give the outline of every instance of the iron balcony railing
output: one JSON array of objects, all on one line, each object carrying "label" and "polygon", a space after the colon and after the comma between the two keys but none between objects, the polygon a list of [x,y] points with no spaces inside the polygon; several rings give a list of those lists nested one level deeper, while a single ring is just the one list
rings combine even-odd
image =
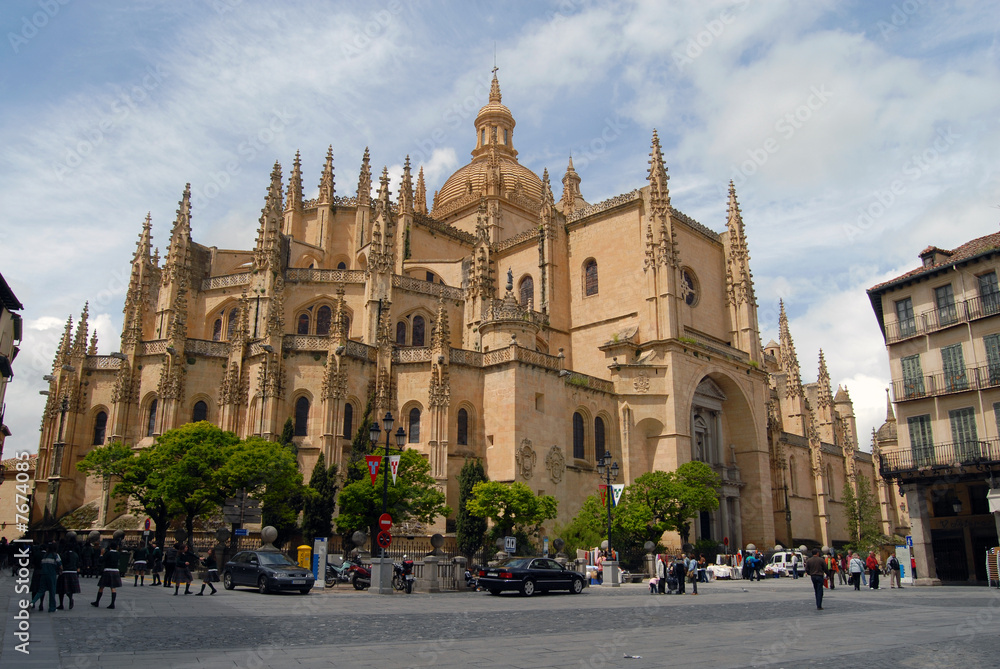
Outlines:
[{"label": "iron balcony railing", "polygon": [[946,306],[929,310],[916,315],[912,318],[886,322],[885,327],[886,342],[890,344],[913,337],[928,334],[958,324],[1000,314],[1000,293],[981,297],[975,297]]},{"label": "iron balcony railing", "polygon": [[889,477],[926,468],[943,468],[1000,464],[1000,439],[957,442],[921,447],[914,447],[908,450],[894,452],[879,455],[880,470],[883,477]]},{"label": "iron balcony railing", "polygon": [[974,368],[963,368],[949,372],[941,372],[919,376],[892,382],[894,401],[899,402],[938,396],[967,391],[1000,387],[1000,365],[987,365]]}]

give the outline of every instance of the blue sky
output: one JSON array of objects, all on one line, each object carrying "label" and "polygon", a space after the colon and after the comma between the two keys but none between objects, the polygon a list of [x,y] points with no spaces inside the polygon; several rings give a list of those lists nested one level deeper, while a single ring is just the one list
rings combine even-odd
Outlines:
[{"label": "blue sky", "polygon": [[251,248],[273,160],[289,169],[296,150],[301,150],[307,197],[314,197],[327,146],[333,144],[338,194],[354,194],[362,152],[369,145],[374,165],[398,174],[406,154],[426,171],[429,194],[470,157],[475,113],[486,100],[495,47],[503,98],[517,120],[514,141],[521,162],[539,174],[547,167],[558,184],[571,153],[589,203],[644,185],[652,128],[659,129],[675,207],[717,231],[724,229],[727,183],[735,180],[748,233],[764,343],[777,335],[778,298],[784,299],[805,382],[815,381],[819,348],[824,350],[834,385],[847,384],[855,403],[863,448],[884,416],[888,358],[864,289],[916,266],[918,251],[931,244],[946,248],[997,230],[1000,181],[999,5],[989,1],[801,2],[781,1],[561,2],[267,2],[252,0],[153,1],[9,0],[3,4],[0,52],[0,249],[0,270],[25,305],[26,337],[7,398],[8,449],[36,449],[44,383],[65,319],[89,301],[104,355],[118,348],[128,263],[147,210],[162,255],[184,183],[192,183],[194,240],[224,248]]}]

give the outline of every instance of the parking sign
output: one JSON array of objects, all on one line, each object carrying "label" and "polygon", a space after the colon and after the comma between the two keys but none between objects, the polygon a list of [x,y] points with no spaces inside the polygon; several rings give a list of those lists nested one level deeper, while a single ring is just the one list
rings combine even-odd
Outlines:
[{"label": "parking sign", "polygon": [[913,542],[912,535],[907,535],[905,539],[906,539],[906,546],[910,548],[914,547],[913,546]]},{"label": "parking sign", "polygon": [[506,536],[504,540],[505,551],[510,554],[514,554],[516,551],[516,537],[510,536]]}]

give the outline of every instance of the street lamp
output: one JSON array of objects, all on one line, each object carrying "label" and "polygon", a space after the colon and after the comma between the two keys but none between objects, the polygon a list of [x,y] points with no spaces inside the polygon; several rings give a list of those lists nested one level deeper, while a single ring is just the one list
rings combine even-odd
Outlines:
[{"label": "street lamp", "polygon": [[[385,441],[385,459],[383,473],[383,495],[382,514],[387,513],[388,474],[390,441],[394,419],[391,412],[387,412],[383,418],[382,422],[386,436]],[[374,450],[378,446],[381,431],[377,420],[371,422],[370,433],[370,441]],[[401,425],[395,433],[397,449],[401,450],[406,438],[406,432]],[[382,557],[385,558],[385,549],[382,547]]]},{"label": "street lamp", "polygon": [[617,479],[619,471],[619,466],[617,462],[612,463],[612,457],[610,451],[606,451],[603,457],[599,458],[597,464],[598,473],[605,479],[607,507],[607,517],[608,539],[607,543],[608,559],[612,559],[611,531],[612,519],[612,498],[613,494],[611,486],[611,482]]}]

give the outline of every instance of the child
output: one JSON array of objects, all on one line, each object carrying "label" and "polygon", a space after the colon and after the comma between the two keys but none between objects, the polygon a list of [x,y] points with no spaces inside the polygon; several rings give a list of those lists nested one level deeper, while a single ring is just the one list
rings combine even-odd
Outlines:
[{"label": "child", "polygon": [[650,594],[657,594],[658,590],[658,586],[659,580],[657,577],[651,577],[648,581]]}]

